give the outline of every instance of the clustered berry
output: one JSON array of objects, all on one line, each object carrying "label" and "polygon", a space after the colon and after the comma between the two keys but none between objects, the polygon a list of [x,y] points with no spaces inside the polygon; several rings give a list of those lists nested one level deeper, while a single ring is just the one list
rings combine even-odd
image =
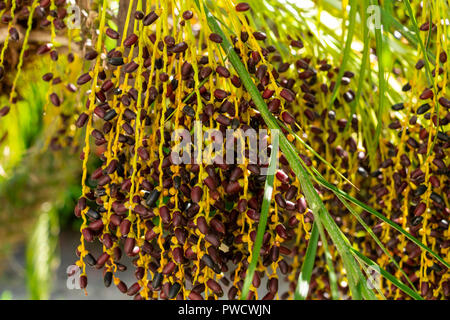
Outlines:
[{"label": "clustered berry", "polygon": [[[245,142],[246,131],[268,128],[222,47],[223,37],[207,28],[205,12],[192,1],[167,0],[162,7],[155,1],[139,2],[129,15],[121,33],[106,25],[105,4],[98,7],[99,30],[90,43],[85,42],[80,53],[68,52],[67,61],[84,60],[89,69],[79,74],[75,84],[66,81],[69,71],[57,69],[58,51],[50,42],[37,47],[36,54],[51,56],[54,72],[43,74],[43,80],[51,83],[48,95],[48,105],[60,110],[51,115],[61,117],[61,126],[48,143],[54,151],[70,144],[82,154],[82,194],[73,211],[82,221],[77,265],[82,269],[80,281],[82,289],[87,288],[86,264],[102,270],[106,288],[113,284],[123,293],[138,299],[215,299],[225,296],[229,299],[239,299],[250,262],[261,212],[266,176],[260,173],[267,163],[251,163],[249,146],[245,145],[243,163],[225,164],[215,157],[206,161],[175,164],[170,154],[177,143],[171,136],[176,129],[186,129],[192,133],[196,120],[205,130],[218,129],[225,137],[227,129],[235,129],[234,142]],[[361,132],[361,115],[347,113],[355,100],[354,71],[344,71],[334,101],[330,103],[341,70],[323,57],[306,54],[302,49],[309,44],[300,38],[272,39],[249,23],[252,11],[248,4],[223,1],[232,30],[224,28],[225,33],[272,113],[282,126],[283,132],[296,147],[305,168],[314,168],[329,182],[382,213],[449,261],[449,205],[448,126],[450,118],[447,88],[448,64],[446,50],[439,51],[431,85],[426,83],[424,59],[418,61],[414,78],[402,87],[402,101],[396,101],[389,111],[390,121],[376,149],[367,146]],[[308,244],[314,219],[298,180],[281,150],[268,221],[248,299],[292,299]],[[316,189],[334,220],[348,238],[365,255],[404,282],[410,282],[426,299],[447,299],[450,295],[450,274],[447,267],[368,212],[362,211],[360,216],[386,246],[408,279],[394,265],[333,192],[315,183]],[[46,30],[51,30],[53,42],[56,33],[70,32],[64,25],[66,0],[42,0],[39,5],[34,1],[16,1],[22,5],[18,15],[26,11]],[[319,246],[309,294],[312,299],[330,299],[330,288],[323,245]],[[335,249],[329,246],[338,277],[338,289],[343,297],[349,294],[341,259]],[[10,41],[18,41],[12,21],[15,10],[1,1],[2,23],[9,22]],[[388,299],[404,299],[408,296],[383,278],[381,291]],[[119,275],[127,269],[121,260],[128,257],[132,260],[136,282],[126,284]],[[74,92],[87,94],[75,107],[62,107]],[[102,244],[102,254],[95,258],[89,251],[96,239]],[[93,156],[92,143],[100,165],[89,173],[88,162]],[[272,153],[272,133],[268,130],[263,138],[267,143],[266,154]],[[269,42],[276,41],[290,48],[287,56]],[[86,132],[83,151],[76,148],[82,128]],[[106,39],[118,41],[115,48],[106,50]],[[0,117],[8,113],[8,106],[0,110]],[[202,148],[207,149],[210,142],[201,140]],[[281,293],[281,282],[289,284]],[[420,30],[427,31],[429,26],[422,25]]]}]

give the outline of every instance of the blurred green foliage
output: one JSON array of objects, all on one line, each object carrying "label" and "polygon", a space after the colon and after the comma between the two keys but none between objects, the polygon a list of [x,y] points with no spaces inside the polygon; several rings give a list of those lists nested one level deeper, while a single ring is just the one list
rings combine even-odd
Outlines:
[{"label": "blurred green foliage", "polygon": [[[25,272],[25,283],[31,299],[46,299],[50,297],[51,284],[54,272],[59,264],[58,244],[60,227],[70,226],[73,222],[73,206],[80,192],[79,181],[80,171],[77,157],[68,150],[62,150],[55,153],[44,148],[47,137],[53,128],[44,128],[43,113],[48,85],[40,79],[40,75],[47,71],[45,64],[38,61],[27,66],[22,75],[18,91],[20,99],[7,116],[0,119],[0,199],[2,206],[0,213],[0,236],[3,240],[0,246],[0,259],[6,259],[13,254],[18,244],[26,243]],[[7,97],[1,96],[0,105],[7,105]],[[4,292],[2,298],[9,298],[8,292]]]}]

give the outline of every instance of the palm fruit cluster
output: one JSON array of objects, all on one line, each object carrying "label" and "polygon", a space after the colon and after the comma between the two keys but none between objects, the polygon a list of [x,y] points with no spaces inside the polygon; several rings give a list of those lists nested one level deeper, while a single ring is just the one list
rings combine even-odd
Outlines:
[{"label": "palm fruit cluster", "polygon": [[[19,1],[0,1],[0,22],[5,34],[2,44],[0,59],[0,78],[2,79],[1,86],[2,93],[8,95],[10,103],[13,104],[18,100],[17,89],[18,82],[23,66],[32,61],[34,57],[43,55],[49,53],[53,61],[58,61],[58,54],[57,47],[62,45],[60,36],[67,34],[67,27],[64,21],[68,15],[66,8],[67,4],[65,0],[49,1],[40,1],[23,0]],[[45,81],[53,80],[54,85],[63,81],[57,78],[45,77]],[[42,32],[42,28],[51,32]],[[43,44],[41,43],[48,40],[48,43]],[[2,109],[4,115],[6,111]]]},{"label": "palm fruit cluster", "polygon": [[[73,146],[75,150],[79,147],[78,142],[78,135],[75,130],[75,126],[70,122],[70,118],[80,109],[81,97],[73,95],[78,89],[75,82],[82,66],[79,62],[83,50],[80,44],[84,41],[80,35],[81,29],[68,28],[74,23],[73,5],[64,0],[46,0],[40,1],[34,0],[0,1],[0,9],[1,23],[7,35],[3,40],[0,57],[0,90],[8,99],[8,104],[0,106],[0,117],[6,116],[12,108],[17,108],[17,102],[22,99],[27,99],[26,92],[21,92],[20,82],[23,77],[23,73],[29,72],[29,68],[45,66],[48,72],[41,74],[42,80],[47,86],[46,91],[45,103],[43,108],[45,125],[49,130],[49,134],[46,138],[45,148],[49,147],[55,151],[68,146]],[[78,22],[85,27],[86,19],[83,15]]]},{"label": "palm fruit cluster", "polygon": [[[106,25],[107,0],[98,5],[98,30],[77,54],[67,53],[68,62],[81,57],[90,69],[80,72],[75,84],[67,83],[65,91],[55,86],[56,73],[43,75],[44,81],[53,81],[48,94],[49,105],[61,109],[65,95],[75,92],[86,94],[84,99],[77,95],[78,103],[57,115],[62,118],[60,129],[49,143],[53,150],[73,143],[85,131],[84,149],[79,151],[82,164],[82,194],[73,211],[81,221],[81,242],[76,251],[81,270],[80,285],[87,289],[86,265],[102,270],[106,288],[112,285],[123,293],[138,299],[236,299],[241,295],[259,223],[266,178],[260,171],[268,164],[251,162],[247,144],[243,163],[225,164],[214,158],[208,161],[175,164],[170,154],[178,142],[171,136],[176,129],[186,129],[192,134],[195,122],[200,123],[203,130],[216,129],[225,134],[227,129],[235,129],[234,139],[244,141],[247,130],[268,129],[252,98],[229,61],[229,55],[221,46],[224,39],[209,29],[204,8],[195,1],[130,1],[123,29],[119,32]],[[327,180],[396,223],[449,262],[449,238],[448,125],[449,119],[447,42],[437,43],[437,60],[428,62],[436,67],[427,85],[424,59],[418,62],[414,76],[403,88],[403,101],[396,102],[389,112],[390,122],[377,147],[367,146],[362,135],[360,113],[347,113],[357,96],[354,71],[340,69],[325,57],[318,57],[303,50],[309,44],[301,38],[271,39],[250,22],[252,11],[248,4],[223,1],[223,8],[228,14],[224,31],[271,112],[278,120],[288,138],[297,148],[305,168],[313,168]],[[314,218],[295,175],[286,158],[280,150],[269,217],[248,299],[292,299],[311,234]],[[448,299],[450,276],[447,267],[365,210],[359,216],[382,241],[403,271],[399,270],[333,192],[316,183],[314,187],[342,232],[368,257],[412,287],[426,299]],[[319,245],[309,291],[311,299],[331,298],[324,245]],[[328,247],[338,275],[338,291],[343,298],[349,295],[342,261],[333,246]],[[45,28],[55,34],[58,19],[53,14],[57,1],[63,8],[66,2],[54,0],[31,4],[55,18]],[[380,292],[389,299],[407,299],[407,295],[382,278]],[[123,259],[130,259],[135,269],[135,283],[125,283],[120,276],[126,269]],[[53,57],[58,51],[45,44],[38,49],[39,53]],[[95,258],[89,251],[98,239],[103,253]],[[267,142],[266,155],[271,153],[272,134],[269,129],[263,139]],[[88,162],[94,154],[101,164],[89,173]],[[274,40],[290,48],[287,56],[272,44]],[[117,46],[109,51],[105,46],[106,39],[117,40]],[[207,149],[211,141],[201,140],[201,147]],[[435,32],[446,32],[438,25]]]}]

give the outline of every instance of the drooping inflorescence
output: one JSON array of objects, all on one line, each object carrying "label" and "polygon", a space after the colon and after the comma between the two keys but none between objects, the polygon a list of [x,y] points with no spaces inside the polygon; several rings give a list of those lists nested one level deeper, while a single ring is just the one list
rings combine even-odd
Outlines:
[{"label": "drooping inflorescence", "polygon": [[[259,259],[248,299],[292,299],[315,220],[298,180],[282,152],[271,148],[274,138],[222,46],[224,39],[208,27],[205,7],[196,1],[129,1],[125,20],[118,32],[107,24],[107,0],[99,1],[96,29],[90,41],[81,41],[80,52],[72,52],[71,46],[66,54],[69,66],[84,59],[86,70],[78,70],[76,84],[67,81],[70,71],[58,69],[58,36],[67,31],[69,39],[75,35],[63,25],[65,1],[47,1],[19,2],[29,13],[27,35],[35,18],[50,35],[49,42],[39,46],[35,52],[51,57],[51,72],[42,76],[49,84],[46,109],[47,116],[61,118],[59,130],[48,142],[54,150],[66,145],[76,146],[83,129],[85,134],[80,157],[82,164],[82,193],[73,212],[82,220],[80,244],[77,251],[81,288],[87,288],[86,265],[102,269],[105,286],[115,285],[121,292],[137,299],[236,299],[241,295],[260,219],[268,163],[261,158],[253,162],[248,136],[252,132],[264,132],[258,138],[266,144],[259,152],[267,156],[278,151],[278,166],[272,192],[273,196]],[[248,4],[220,1],[226,21],[219,20],[224,32],[286,136],[297,148],[304,167],[315,171],[342,190],[379,211],[449,261],[449,236],[448,127],[449,117],[447,43],[440,40],[447,32],[446,25],[437,24],[436,61],[419,60],[413,77],[402,89],[404,99],[395,103],[389,112],[390,124],[374,150],[363,137],[361,112],[349,114],[356,97],[355,71],[340,71],[339,66],[305,49],[308,44],[300,35],[272,40],[251,21],[252,11]],[[387,247],[388,252],[383,251],[335,193],[316,183],[315,188],[339,228],[364,254],[428,299],[448,299],[450,281],[447,267],[368,212],[358,212],[359,217]],[[331,289],[327,273],[325,245],[320,245],[318,250],[309,293],[312,299],[329,299]],[[342,262],[333,246],[328,247],[338,275],[338,289],[343,298],[349,294]],[[192,142],[177,155],[184,158],[183,150],[192,155],[187,163],[176,162],[172,154],[181,139],[175,134],[183,128]],[[212,140],[203,134],[214,129],[228,138],[221,153],[211,153]],[[5,2],[2,21],[7,21],[11,40],[15,39],[13,23],[16,9]],[[384,279],[380,291],[388,298],[408,298],[405,294]],[[127,270],[121,260],[129,258],[135,267],[135,283],[125,283],[119,275]],[[0,110],[3,117],[14,104],[14,92],[22,63],[20,59],[12,87],[10,105]],[[103,253],[95,258],[88,248],[98,239]],[[95,155],[100,165],[90,172],[88,163]],[[432,66],[431,83],[427,83],[425,64]],[[288,54],[271,45],[273,40],[283,45]],[[240,142],[244,147],[239,155],[233,147]],[[117,41],[115,48],[107,49],[106,41]],[[430,26],[422,25],[420,30],[427,31]],[[330,105],[334,90],[337,94]]]}]

